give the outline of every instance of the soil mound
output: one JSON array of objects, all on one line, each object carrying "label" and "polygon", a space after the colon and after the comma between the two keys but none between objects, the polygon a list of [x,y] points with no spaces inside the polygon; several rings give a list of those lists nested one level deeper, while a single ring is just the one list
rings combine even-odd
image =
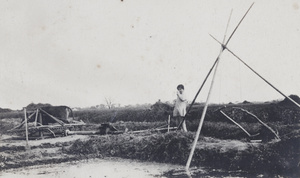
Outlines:
[{"label": "soil mound", "polygon": [[169,104],[158,101],[159,102],[157,102],[153,105],[151,106],[151,110],[158,113],[169,114],[171,112],[173,107],[170,105]]},{"label": "soil mound", "polygon": [[[279,102],[280,105],[285,106],[294,106],[295,104],[287,98],[286,97],[283,101]],[[293,100],[299,104],[300,104],[300,100],[299,96],[295,95],[290,95],[289,97]]]},{"label": "soil mound", "polygon": [[[281,140],[282,141],[267,144],[262,146],[259,150],[256,150],[252,156],[252,160],[249,161],[252,162],[251,167],[254,169],[263,171],[268,170],[268,174],[276,174],[280,173],[284,175],[288,175],[292,177],[299,177],[300,173],[300,168],[299,161],[300,155],[299,151],[300,147],[300,136],[299,134],[300,130],[293,131],[293,136],[286,137]],[[267,154],[261,154],[263,153],[269,153]]]}]

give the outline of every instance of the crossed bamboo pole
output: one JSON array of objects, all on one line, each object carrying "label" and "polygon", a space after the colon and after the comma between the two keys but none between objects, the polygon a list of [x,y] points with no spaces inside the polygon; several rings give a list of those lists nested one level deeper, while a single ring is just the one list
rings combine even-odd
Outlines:
[{"label": "crossed bamboo pole", "polygon": [[[211,68],[205,78],[202,84],[196,94],[192,102],[187,111],[185,116],[184,116],[177,129],[179,129],[183,123],[186,118],[186,117],[191,110],[191,109],[197,98],[204,85],[206,82],[212,71],[216,65],[219,59],[218,57],[213,64]],[[227,45],[231,39],[233,35],[236,31],[239,26],[254,4],[253,2],[252,4],[249,8],[245,14],[239,22],[238,24],[228,39],[225,45],[222,44],[222,51],[224,51]],[[224,37],[224,39],[226,38],[226,34],[229,22],[230,22],[230,17],[231,19],[232,10],[227,24],[226,31]],[[224,40],[223,41],[224,44]]]},{"label": "crossed bamboo pole", "polygon": [[[229,49],[228,49],[227,45],[229,41],[242,21],[247,14],[249,10],[250,10],[254,3],[253,3],[243,17],[231,35],[226,43],[224,45],[224,39],[222,43],[216,39],[216,38],[211,35],[210,36],[214,39],[222,46],[222,50],[221,50],[219,55],[211,69],[205,79],[202,85],[196,95],[191,105],[190,106],[186,115],[187,115],[195,101],[203,86],[211,72],[214,67],[215,67],[215,72],[212,80],[210,89],[208,95],[206,103],[204,109],[202,113],[201,119],[199,125],[195,138],[186,166],[186,170],[188,170],[190,165],[191,160],[198,140],[201,129],[204,119],[206,111],[208,104],[209,98],[213,85],[213,83],[217,68],[219,60],[219,58],[221,54],[225,49],[231,53],[233,55],[245,65],[253,72],[257,75],[274,89],[278,92],[283,96],[288,99],[293,103],[300,108],[300,104],[299,104],[291,98],[290,97],[286,95],[274,86],[259,74],[252,68],[239,57]],[[182,121],[178,127],[179,128],[185,119],[185,116]],[[277,134],[275,134],[277,138],[279,138]],[[274,133],[276,133],[272,131],[274,130],[270,130]]]},{"label": "crossed bamboo pole", "polygon": [[[224,44],[225,39],[228,26],[230,19],[231,18],[229,18],[225,33],[223,41],[220,52],[211,70],[215,67],[215,68],[209,91],[207,98],[202,114],[197,131],[193,142],[192,146],[187,163],[185,169],[188,170],[190,166],[191,161],[197,144],[203,123],[205,118],[206,112],[208,106],[211,93],[213,87],[214,81],[216,75],[217,69],[222,52],[226,49],[226,47],[233,35],[236,31],[239,26],[254,4],[253,2],[252,4],[246,12],[234,30],[231,34],[226,43]],[[178,127],[179,128],[185,119],[185,116],[182,121]],[[195,100],[198,95],[199,91],[193,101]],[[203,86],[205,82],[206,80],[206,78],[203,84]],[[189,111],[190,109],[193,106],[190,106]],[[209,75],[211,71],[210,71],[208,75]],[[201,86],[200,90],[201,90],[202,86]]]},{"label": "crossed bamboo pole", "polygon": [[220,44],[224,47],[223,48],[227,50],[228,51],[240,61],[253,72],[264,81],[279,93],[283,96],[288,99],[293,103],[300,108],[300,104],[299,104],[291,98],[290,97],[286,95],[273,85],[263,77],[259,74],[245,62],[238,56],[229,49],[228,48],[225,43],[225,45],[222,44],[224,43],[219,42],[216,38],[211,35],[210,36]]}]

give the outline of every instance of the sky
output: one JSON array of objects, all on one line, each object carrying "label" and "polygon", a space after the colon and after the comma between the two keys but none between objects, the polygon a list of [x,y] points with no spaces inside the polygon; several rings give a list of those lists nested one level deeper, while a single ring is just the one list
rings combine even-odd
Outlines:
[{"label": "sky", "polygon": [[[0,108],[21,109],[31,103],[49,103],[53,105],[66,105],[72,107],[86,107],[105,104],[105,97],[122,106],[149,103],[154,103],[159,100],[164,101],[173,101],[176,97],[176,88],[178,84],[183,84],[189,101],[193,99],[208,72],[220,51],[220,45],[209,36],[210,33],[222,42],[231,11],[232,13],[226,35],[227,39],[253,1],[254,5],[233,36],[228,44],[228,48],[241,58],[250,66],[282,92],[287,95],[293,94],[300,95],[300,72],[299,68],[300,60],[300,2],[296,0],[249,1],[231,0],[224,1],[210,0],[192,0],[188,1],[176,0],[100,0],[80,0],[76,1],[48,0],[13,0],[9,1],[0,1]],[[270,101],[284,98],[280,94],[259,78],[228,52],[224,50],[222,54],[211,93],[211,103],[218,103],[250,101]],[[207,97],[212,78],[209,77],[196,102],[205,102]]]}]

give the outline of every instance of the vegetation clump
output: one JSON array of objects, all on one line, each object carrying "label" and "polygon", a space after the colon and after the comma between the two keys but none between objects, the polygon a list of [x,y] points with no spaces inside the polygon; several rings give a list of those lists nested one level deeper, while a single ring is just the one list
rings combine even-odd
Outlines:
[{"label": "vegetation clump", "polygon": [[114,156],[124,158],[135,159],[139,159],[147,161],[151,161],[168,163],[179,164],[183,164],[186,162],[189,152],[189,147],[192,142],[193,138],[193,133],[171,132],[172,133],[160,134],[154,134],[146,136],[131,134],[121,135],[97,136],[85,141],[78,140],[69,148],[64,151],[70,154],[78,154],[87,157],[87,155],[100,156]]}]

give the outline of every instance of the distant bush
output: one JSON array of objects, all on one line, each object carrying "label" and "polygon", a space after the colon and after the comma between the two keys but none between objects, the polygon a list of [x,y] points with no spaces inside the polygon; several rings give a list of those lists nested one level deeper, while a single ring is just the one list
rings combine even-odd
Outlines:
[{"label": "distant bush", "polygon": [[0,113],[0,119],[9,118],[23,118],[24,116],[24,112],[22,111],[12,111],[8,112]]},{"label": "distant bush", "polygon": [[[20,110],[3,109],[0,108],[0,119],[7,118],[23,118],[24,116],[24,111]],[[39,103],[38,104],[30,103],[30,104],[26,106],[27,111],[31,111],[41,107],[48,106],[53,106],[49,104],[45,104]]]},{"label": "distant bush", "polygon": [[168,117],[168,115],[170,115],[172,111],[172,107],[168,104],[160,102],[157,102],[149,108],[141,107],[127,107],[121,108],[103,109],[99,109],[95,108],[91,109],[82,109],[74,112],[75,117],[79,120],[83,120],[84,122],[91,123],[98,123],[109,122],[113,123],[118,121],[122,121],[126,122],[130,121],[139,122],[149,122],[166,121]]},{"label": "distant bush", "polygon": [[0,108],[0,113],[9,112],[11,112],[13,110],[5,108]]},{"label": "distant bush", "polygon": [[77,119],[89,123],[100,123],[109,122],[113,123],[119,121],[123,121],[128,122],[126,121],[143,122],[154,122],[158,121],[167,120],[167,115],[163,113],[157,113],[153,111],[148,109],[126,108],[120,108],[116,109],[94,109],[84,110],[74,111],[74,114]]}]

